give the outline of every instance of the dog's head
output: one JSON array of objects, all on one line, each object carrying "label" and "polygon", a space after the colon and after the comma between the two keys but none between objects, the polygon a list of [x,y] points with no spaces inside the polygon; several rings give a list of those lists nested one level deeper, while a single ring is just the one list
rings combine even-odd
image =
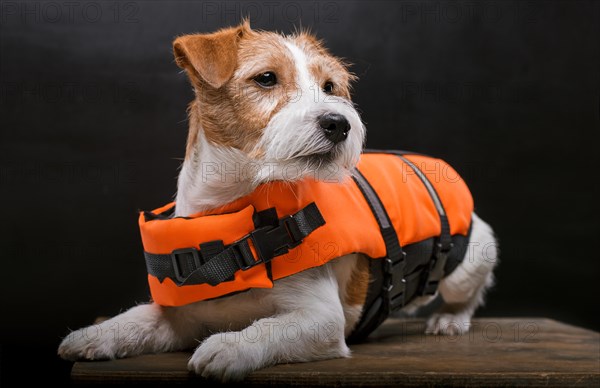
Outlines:
[{"label": "dog's head", "polygon": [[185,158],[194,158],[204,141],[214,153],[230,156],[237,161],[243,160],[252,166],[240,166],[244,177],[260,183],[277,179],[295,180],[310,176],[323,180],[341,180],[357,162],[363,145],[365,129],[350,99],[350,83],[354,78],[343,61],[333,56],[310,34],[303,32],[290,36],[283,36],[276,33],[252,30],[246,20],[240,26],[221,30],[210,34],[185,35],[176,39],[173,44],[176,63],[186,71],[194,88],[196,97],[190,106],[190,130]]}]

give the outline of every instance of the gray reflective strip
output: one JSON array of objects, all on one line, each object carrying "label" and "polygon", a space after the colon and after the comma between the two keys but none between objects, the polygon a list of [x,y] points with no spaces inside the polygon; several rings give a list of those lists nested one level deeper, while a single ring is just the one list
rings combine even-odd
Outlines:
[{"label": "gray reflective strip", "polygon": [[403,156],[399,155],[397,156],[400,158],[414,170],[417,175],[424,184],[430,195],[438,212],[442,216],[446,216],[445,211],[443,206],[435,190],[429,180],[421,170],[417,167],[409,160]]},{"label": "gray reflective strip", "polygon": [[381,202],[366,179],[362,175],[357,169],[352,170],[352,174],[354,178],[357,182],[370,203],[377,218],[379,220],[380,226],[383,229],[390,227],[390,224],[386,213],[382,206]]}]

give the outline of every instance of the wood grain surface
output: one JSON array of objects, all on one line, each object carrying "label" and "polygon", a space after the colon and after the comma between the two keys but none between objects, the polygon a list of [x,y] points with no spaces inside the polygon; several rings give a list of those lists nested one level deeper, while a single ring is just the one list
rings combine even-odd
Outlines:
[{"label": "wood grain surface", "polygon": [[[490,318],[474,320],[470,333],[460,336],[432,336],[424,334],[424,321],[389,319],[364,343],[352,346],[353,358],[279,365],[254,372],[241,384],[248,386],[401,386],[434,385],[457,386],[503,386],[510,385],[533,386],[600,386],[600,334],[595,332],[547,319],[533,318]],[[74,383],[121,383],[142,382],[163,384],[169,382],[205,386],[213,384],[188,372],[185,365],[192,352],[177,352],[110,361],[78,362],[74,364],[71,375]]]}]

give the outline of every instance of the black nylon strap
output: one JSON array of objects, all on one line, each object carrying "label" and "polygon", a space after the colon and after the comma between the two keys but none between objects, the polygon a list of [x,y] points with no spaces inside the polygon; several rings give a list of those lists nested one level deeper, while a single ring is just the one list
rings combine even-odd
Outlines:
[{"label": "black nylon strap", "polygon": [[453,272],[464,259],[466,255],[469,244],[472,228],[472,220],[470,226],[468,232],[466,236],[459,234],[452,236],[452,247],[449,253],[444,270],[444,273],[447,275]]},{"label": "black nylon strap", "polygon": [[365,177],[355,168],[352,173],[354,179],[374,214],[380,228],[381,233],[385,243],[386,249],[386,255],[395,259],[400,259],[402,255],[402,250],[397,235],[381,200]]},{"label": "black nylon strap", "polygon": [[405,255],[402,249],[395,230],[380,199],[365,177],[355,168],[352,172],[353,178],[369,205],[378,223],[386,248],[386,257],[378,260],[370,260],[370,271],[371,277],[363,312],[359,321],[347,340],[350,344],[361,341],[384,321],[392,311],[401,308],[404,304],[406,285],[404,277]]},{"label": "black nylon strap", "polygon": [[292,216],[294,220],[300,234],[297,238],[301,236],[303,238],[307,236],[318,227],[319,227],[325,224],[325,221],[322,216],[315,203],[311,203],[306,207]]},{"label": "black nylon strap", "polygon": [[441,227],[441,232],[436,242],[433,259],[430,263],[429,270],[424,275],[424,280],[421,293],[423,295],[433,295],[437,290],[439,282],[445,275],[445,268],[449,253],[453,246],[452,241],[452,237],[450,233],[450,227],[444,206],[437,192],[425,174],[411,161],[402,155],[398,155],[400,159],[411,168],[423,183],[429,194],[434,204],[439,215]]},{"label": "black nylon strap", "polygon": [[[178,286],[207,283],[213,286],[232,278],[238,270],[246,270],[260,264],[270,262],[274,257],[287,253],[289,249],[298,245],[302,240],[316,229],[326,223],[314,202],[292,215],[279,219],[278,225],[261,225],[248,235],[218,252],[215,252],[215,242],[203,243],[199,252],[195,247],[175,250],[169,255],[144,252],[148,273],[158,278],[161,282],[167,277],[174,281]],[[261,220],[272,220],[271,215],[266,218],[264,214],[253,219],[260,224]],[[249,244],[251,240],[259,258],[255,258]]]},{"label": "black nylon strap", "polygon": [[233,274],[240,268],[239,261],[253,260],[250,250],[235,249],[239,246],[243,246],[248,244],[247,240],[243,240],[232,245],[220,253],[216,255],[205,264],[194,270],[177,285],[180,286],[207,283],[213,286],[225,281],[233,276]]}]

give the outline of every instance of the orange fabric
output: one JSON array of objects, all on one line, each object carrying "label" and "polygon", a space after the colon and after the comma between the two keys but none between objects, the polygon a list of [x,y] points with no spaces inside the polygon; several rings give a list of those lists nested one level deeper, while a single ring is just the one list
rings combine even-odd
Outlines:
[{"label": "orange fabric", "polygon": [[[316,203],[326,223],[314,231],[298,246],[271,261],[273,279],[279,279],[313,267],[322,265],[335,258],[357,251],[375,259],[386,256],[385,245],[376,220],[358,186],[350,179],[342,183],[329,183],[305,179],[299,182],[273,182],[262,185],[249,195],[213,211],[195,215],[187,219],[181,218],[146,221],[142,213],[139,222],[145,251],[157,254],[167,254],[176,249],[196,247],[201,243],[213,240],[222,240],[226,245],[238,240],[254,229],[252,218],[253,212],[275,207],[279,217],[295,213],[312,202]],[[412,169],[397,156],[383,154],[364,154],[357,167],[373,187],[383,203],[402,245],[406,245],[439,235],[441,227],[438,213],[430,196],[422,182]],[[472,198],[467,187],[454,170],[441,160],[423,156],[411,155],[405,156],[427,175],[440,197],[448,217],[452,234],[467,235],[473,208]],[[272,288],[273,284],[267,275],[264,264],[245,271],[237,271],[234,280],[211,286],[206,284],[177,287],[169,278],[160,283],[155,277],[148,275],[153,300],[160,305],[176,306],[221,296],[251,288]],[[158,214],[174,205],[170,204],[154,211]]]},{"label": "orange fabric", "polygon": [[[235,213],[211,216],[205,216],[188,219],[184,218],[175,218],[167,220],[156,220],[145,222],[144,215],[140,214],[139,223],[142,230],[142,240],[145,251],[157,254],[170,254],[173,250],[185,247],[198,247],[200,242],[216,240],[222,240],[225,245],[231,244],[254,229],[252,218],[255,208],[249,205]],[[156,211],[158,215],[160,209]]]},{"label": "orange fabric", "polygon": [[474,207],[472,196],[466,184],[457,172],[449,165],[440,159],[434,159],[430,157],[419,155],[407,155],[406,158],[408,159],[425,174],[434,187],[442,201],[449,220],[450,230],[451,235],[460,234],[465,235],[471,223],[471,217]]}]

